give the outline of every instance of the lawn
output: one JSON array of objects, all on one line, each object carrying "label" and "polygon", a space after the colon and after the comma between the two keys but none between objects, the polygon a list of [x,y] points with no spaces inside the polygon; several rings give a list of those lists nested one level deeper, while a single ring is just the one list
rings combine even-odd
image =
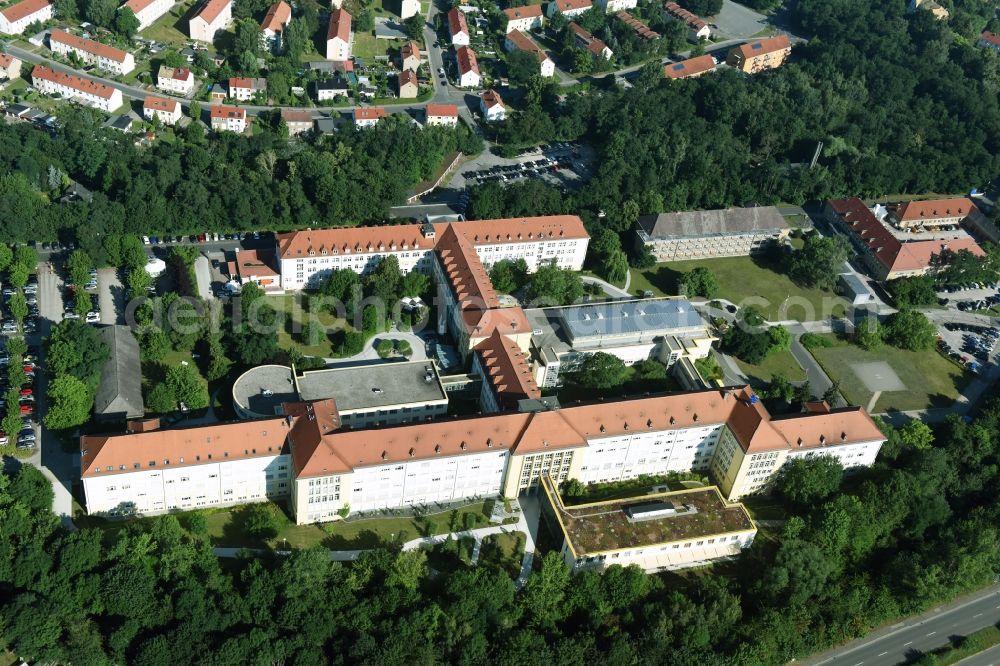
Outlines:
[{"label": "lawn", "polygon": [[[377,39],[373,31],[368,32],[356,32],[354,36],[354,41],[351,51],[352,55],[367,60],[372,60],[377,56],[383,56],[387,55],[389,50],[398,50],[404,44],[404,40]],[[373,63],[369,62],[365,63],[369,65]]]},{"label": "lawn", "polygon": [[525,536],[519,532],[509,532],[485,537],[482,542],[478,564],[483,565],[490,564],[506,571],[512,578],[519,575],[525,547]]},{"label": "lawn", "polygon": [[316,312],[305,312],[302,307],[303,299],[309,297],[291,294],[285,295],[269,295],[265,297],[270,305],[279,313],[284,313],[283,319],[284,325],[278,332],[278,346],[284,349],[298,347],[304,355],[328,358],[335,356],[332,347],[332,343],[329,334],[319,345],[307,345],[302,342],[300,335],[303,323],[311,320],[318,321],[329,333],[342,328],[351,328],[345,321],[326,311]]},{"label": "lawn", "polygon": [[841,391],[848,403],[867,407],[873,394],[851,367],[855,364],[884,361],[889,364],[907,390],[882,392],[872,412],[905,411],[950,406],[958,397],[961,389],[970,381],[971,375],[956,363],[933,350],[915,352],[900,349],[886,345],[874,352],[869,352],[846,340],[836,338],[833,334],[823,334],[833,344],[829,347],[815,347],[809,350],[832,380],[839,382]]},{"label": "lawn", "polygon": [[182,2],[173,7],[169,12],[161,17],[150,26],[140,33],[144,38],[171,45],[179,49],[189,42],[187,17],[194,2]]},{"label": "lawn", "polygon": [[770,382],[775,375],[780,375],[791,382],[806,380],[806,373],[801,367],[789,351],[771,352],[759,365],[753,365],[738,359],[734,359],[742,371],[752,380],[756,379],[763,383]]},{"label": "lawn", "polygon": [[770,264],[762,257],[730,257],[717,259],[662,263],[645,270],[632,269],[630,291],[636,295],[648,290],[659,296],[678,294],[678,280],[681,275],[697,267],[707,268],[715,275],[720,287],[718,297],[742,305],[753,305],[759,308],[770,321],[784,320],[811,321],[843,316],[847,302],[830,291],[802,287],[794,283],[781,269],[780,265]]},{"label": "lawn", "polygon": [[558,388],[555,392],[561,404],[568,404],[577,401],[591,401],[601,398],[617,398],[644,393],[657,393],[682,390],[680,386],[669,373],[664,379],[638,379],[633,368],[627,367],[624,384],[620,387],[607,389],[596,389],[582,386],[573,382],[568,376],[563,386]]}]

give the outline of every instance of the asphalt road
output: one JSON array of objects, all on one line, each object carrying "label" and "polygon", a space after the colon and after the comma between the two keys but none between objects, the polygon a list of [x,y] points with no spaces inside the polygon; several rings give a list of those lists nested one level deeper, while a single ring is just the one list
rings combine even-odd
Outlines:
[{"label": "asphalt road", "polygon": [[1000,645],[994,647],[962,660],[955,665],[957,666],[1000,666]]},{"label": "asphalt road", "polygon": [[946,645],[952,638],[964,636],[1000,622],[1000,586],[996,585],[966,597],[953,604],[942,606],[873,633],[866,637],[822,654],[801,661],[805,666],[892,666],[914,661],[923,653]]}]

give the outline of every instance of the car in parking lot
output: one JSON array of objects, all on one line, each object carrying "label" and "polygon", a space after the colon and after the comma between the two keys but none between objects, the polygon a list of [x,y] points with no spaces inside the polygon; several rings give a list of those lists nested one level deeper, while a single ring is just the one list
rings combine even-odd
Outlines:
[{"label": "car in parking lot", "polygon": [[100,315],[97,311],[92,311],[88,312],[85,319],[86,323],[91,324],[100,323]]}]

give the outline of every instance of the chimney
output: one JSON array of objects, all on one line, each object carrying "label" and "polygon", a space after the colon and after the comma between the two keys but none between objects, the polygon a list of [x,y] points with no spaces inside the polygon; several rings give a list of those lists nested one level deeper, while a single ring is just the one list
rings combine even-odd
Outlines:
[{"label": "chimney", "polygon": [[383,460],[387,460],[387,451],[384,450],[381,455],[381,459]]},{"label": "chimney", "polygon": [[439,454],[441,450],[441,446],[439,444],[435,446],[435,453],[438,454]]}]

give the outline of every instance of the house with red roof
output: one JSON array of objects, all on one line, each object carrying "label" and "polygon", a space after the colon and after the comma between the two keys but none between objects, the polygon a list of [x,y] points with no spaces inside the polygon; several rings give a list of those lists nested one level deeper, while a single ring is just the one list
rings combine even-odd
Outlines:
[{"label": "house with red roof", "polygon": [[331,12],[329,21],[326,44],[326,59],[340,62],[349,60],[351,55],[352,37],[352,17],[346,10],[336,9]]},{"label": "house with red roof", "polygon": [[534,29],[541,29],[544,25],[544,16],[541,5],[526,5],[528,6],[514,7],[503,10],[506,18],[506,25],[505,32],[508,33],[515,31],[527,32]]},{"label": "house with red roof", "polygon": [[165,125],[174,125],[182,116],[181,102],[151,95],[147,95],[144,101],[143,110],[143,116],[148,120],[156,118]]},{"label": "house with red roof", "polygon": [[458,87],[467,88],[474,88],[479,87],[481,80],[481,75],[475,52],[467,46],[458,46],[455,51],[458,74],[458,79],[457,83]]},{"label": "house with red roof", "polygon": [[27,27],[36,22],[45,22],[53,17],[53,5],[46,0],[23,0],[7,6],[0,10],[0,34],[15,35],[22,34]]},{"label": "house with red roof", "polygon": [[452,44],[456,48],[462,46],[469,46],[470,42],[470,34],[465,14],[458,7],[454,7],[448,12],[447,17],[449,33]]},{"label": "house with red roof", "polygon": [[280,53],[283,49],[283,37],[285,29],[291,21],[291,7],[285,0],[280,0],[269,7],[260,26],[262,43],[265,48],[275,53]]},{"label": "house with red roof", "polygon": [[189,35],[191,39],[205,42],[212,43],[216,33],[227,28],[232,22],[232,0],[207,0],[189,21]]}]

